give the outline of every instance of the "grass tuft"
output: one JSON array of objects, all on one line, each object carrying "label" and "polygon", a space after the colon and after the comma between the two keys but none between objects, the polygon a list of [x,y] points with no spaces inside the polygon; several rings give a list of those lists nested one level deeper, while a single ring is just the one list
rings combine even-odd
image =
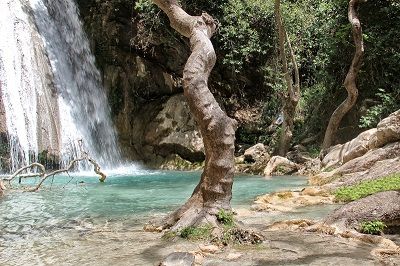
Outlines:
[{"label": "grass tuft", "polygon": [[348,202],[360,199],[373,194],[384,191],[395,190],[400,190],[400,173],[395,174],[391,175],[378,179],[369,181],[362,182],[359,184],[353,186],[345,187],[337,189],[334,193],[336,200],[342,202]]}]

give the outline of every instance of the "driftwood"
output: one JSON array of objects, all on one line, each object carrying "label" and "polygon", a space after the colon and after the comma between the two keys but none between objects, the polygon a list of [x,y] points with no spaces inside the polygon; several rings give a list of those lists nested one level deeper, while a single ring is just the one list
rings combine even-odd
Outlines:
[{"label": "driftwood", "polygon": [[[33,163],[27,166],[23,167],[19,169],[10,176],[0,180],[1,190],[7,189],[3,182],[4,181],[8,183],[9,187],[11,187],[11,181],[18,177],[21,184],[21,178],[41,177],[40,181],[33,187],[27,188],[26,191],[31,192],[37,191],[41,186],[46,179],[53,176],[63,173],[67,173],[74,167],[75,163],[82,161],[87,161],[94,166],[94,172],[100,176],[100,182],[104,182],[107,176],[101,171],[98,163],[85,152],[82,152],[82,157],[72,160],[66,168],[56,170],[46,174],[45,168],[42,164],[38,163]],[[39,171],[35,173],[20,174],[24,171],[35,168],[35,167],[39,169]]]}]

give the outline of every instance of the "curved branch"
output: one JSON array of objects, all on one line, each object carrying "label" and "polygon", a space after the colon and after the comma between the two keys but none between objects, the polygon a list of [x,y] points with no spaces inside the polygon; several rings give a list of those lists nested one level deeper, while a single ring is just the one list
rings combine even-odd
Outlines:
[{"label": "curved branch", "polygon": [[349,69],[344,82],[344,86],[348,93],[347,97],[337,108],[333,113],[330,119],[328,126],[326,130],[322,148],[323,151],[326,151],[333,143],[333,138],[336,133],[338,129],[339,125],[343,118],[354,105],[358,97],[358,91],[356,83],[356,79],[361,65],[364,52],[364,47],[362,35],[362,30],[360,21],[357,15],[357,8],[360,3],[367,2],[364,0],[350,0],[349,4],[348,13],[348,19],[351,24],[352,28],[352,33],[355,46],[356,50]]},{"label": "curved branch", "polygon": [[84,152],[84,156],[80,158],[75,159],[70,162],[67,168],[56,170],[48,174],[44,175],[36,186],[26,190],[29,192],[33,192],[38,190],[46,179],[51,176],[52,176],[66,172],[69,172],[73,167],[75,163],[86,160],[94,165],[94,170],[96,174],[100,175],[100,179],[99,180],[103,183],[106,177],[106,176],[102,171],[101,173],[100,168],[96,161],[91,158],[85,153]]},{"label": "curved branch", "polygon": [[[42,178],[45,174],[45,168],[42,164],[38,163],[33,163],[29,165],[21,168],[19,169],[10,176],[10,177],[1,179],[4,181],[7,181],[10,187],[12,187],[11,182],[14,178],[18,176],[19,178],[19,183],[20,183],[22,178],[35,177],[41,176]],[[19,174],[22,172],[26,170],[34,168],[35,167],[39,168],[40,172],[36,173],[32,173],[21,175]]]},{"label": "curved branch", "polygon": [[[19,183],[21,183],[21,179],[24,178],[37,177],[41,177],[39,183],[35,186],[26,190],[30,192],[37,191],[48,177],[56,175],[61,173],[68,172],[72,169],[75,163],[86,160],[94,166],[94,172],[100,176],[100,182],[104,182],[107,176],[102,172],[98,163],[85,152],[83,152],[82,158],[77,158],[70,162],[67,168],[59,169],[49,173],[45,175],[45,168],[42,164],[38,163],[33,163],[27,166],[23,167],[19,169],[9,177],[0,180],[0,190],[5,190],[6,189],[2,181],[7,181],[11,188],[11,182],[14,178],[19,177]],[[22,174],[20,173],[26,170],[34,167],[38,167],[41,171],[37,173],[32,173]]]}]

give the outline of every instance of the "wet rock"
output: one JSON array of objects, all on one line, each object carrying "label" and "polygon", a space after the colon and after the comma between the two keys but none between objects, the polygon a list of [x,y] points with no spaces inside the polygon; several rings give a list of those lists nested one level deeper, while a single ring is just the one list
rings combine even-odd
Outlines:
[{"label": "wet rock", "polygon": [[195,265],[195,257],[193,254],[186,252],[175,252],[170,254],[160,262],[159,266],[191,266]]}]

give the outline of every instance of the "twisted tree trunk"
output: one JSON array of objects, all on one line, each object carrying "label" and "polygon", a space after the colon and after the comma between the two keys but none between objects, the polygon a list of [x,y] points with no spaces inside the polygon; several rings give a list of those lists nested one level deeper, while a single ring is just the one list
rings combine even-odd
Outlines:
[{"label": "twisted tree trunk", "polygon": [[330,119],[328,126],[326,130],[324,139],[322,147],[322,153],[326,152],[328,148],[334,144],[334,138],[336,134],[340,123],[345,114],[353,107],[357,99],[358,95],[358,91],[356,83],[356,79],[361,65],[364,52],[364,48],[362,34],[362,30],[360,21],[357,15],[357,8],[360,3],[366,2],[366,0],[350,0],[348,10],[348,19],[351,24],[353,37],[354,42],[356,50],[351,64],[348,72],[345,79],[344,84],[348,94],[347,98],[341,103],[333,113]]},{"label": "twisted tree trunk", "polygon": [[[289,37],[282,22],[281,14],[280,9],[280,0],[275,0],[275,4],[274,8],[275,12],[275,21],[278,32],[279,53],[281,60],[282,65],[282,69],[287,86],[287,91],[283,95],[283,117],[282,130],[279,143],[278,150],[278,154],[281,156],[285,156],[290,147],[290,143],[293,135],[293,126],[296,109],[300,96],[300,84],[299,73],[298,68],[293,49],[291,45]],[[289,71],[288,65],[286,57],[285,44],[285,38],[288,45],[291,60],[292,64],[295,74],[295,80],[294,85],[291,75]]]},{"label": "twisted tree trunk", "polygon": [[208,78],[216,60],[216,56],[210,39],[216,30],[216,25],[212,17],[204,12],[201,16],[190,16],[182,9],[176,0],[154,0],[152,1],[166,13],[170,21],[171,26],[182,35],[190,39],[191,53],[184,68],[183,77],[184,94],[202,134],[206,156],[205,167],[200,180],[189,200],[181,207],[166,218],[161,225],[161,229],[170,228],[176,230],[189,226],[204,223],[217,224],[216,214],[220,209],[231,210],[230,202],[232,194],[232,187],[234,171],[234,150],[235,132],[237,125],[236,121],[228,117],[220,107],[208,88]]}]

